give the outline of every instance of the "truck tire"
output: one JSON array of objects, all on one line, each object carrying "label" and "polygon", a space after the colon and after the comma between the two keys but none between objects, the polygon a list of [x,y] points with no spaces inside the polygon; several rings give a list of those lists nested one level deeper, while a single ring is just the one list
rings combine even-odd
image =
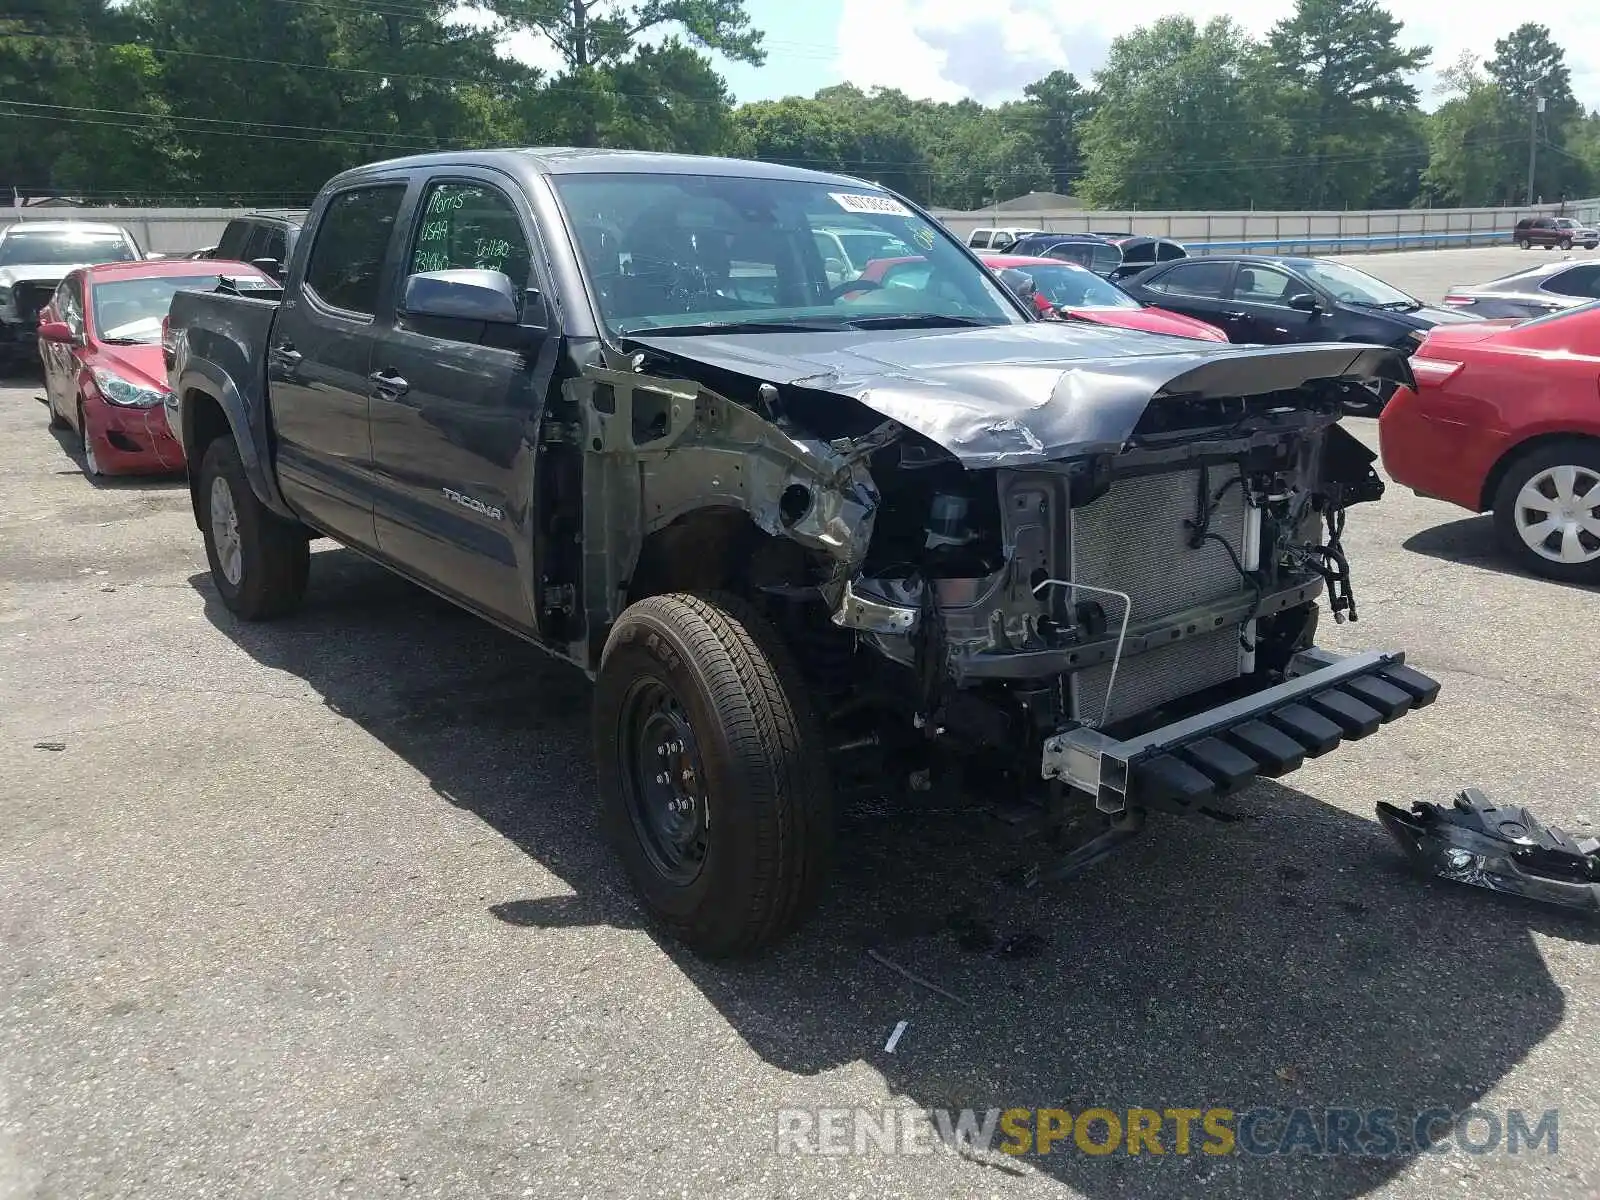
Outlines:
[{"label": "truck tire", "polygon": [[247,621],[261,621],[288,614],[299,605],[307,584],[309,569],[309,541],[303,529],[269,511],[257,498],[246,477],[237,447],[231,437],[219,437],[207,444],[198,475],[201,522],[212,579],[227,609]]},{"label": "truck tire", "polygon": [[1531,573],[1563,582],[1586,584],[1600,582],[1600,537],[1593,531],[1600,528],[1600,442],[1574,438],[1541,445],[1514,460],[1504,473],[1493,500],[1493,518],[1500,541]]},{"label": "truck tire", "polygon": [[688,946],[705,957],[741,957],[771,946],[798,925],[817,900],[830,856],[833,812],[824,748],[801,676],[775,631],[752,607],[732,596],[677,593],[646,598],[629,607],[616,622],[605,645],[596,685],[594,733],[603,826],[651,917]]}]

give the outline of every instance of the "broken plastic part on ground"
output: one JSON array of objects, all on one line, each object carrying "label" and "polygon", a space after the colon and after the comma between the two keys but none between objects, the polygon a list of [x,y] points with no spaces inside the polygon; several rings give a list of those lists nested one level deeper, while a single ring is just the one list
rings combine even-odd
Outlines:
[{"label": "broken plastic part on ground", "polygon": [[1440,878],[1600,916],[1600,838],[1575,838],[1558,828],[1543,825],[1526,807],[1498,807],[1480,789],[1470,787],[1459,793],[1450,807],[1424,802],[1414,803],[1409,812],[1381,801],[1377,806],[1377,817],[1419,871]]}]

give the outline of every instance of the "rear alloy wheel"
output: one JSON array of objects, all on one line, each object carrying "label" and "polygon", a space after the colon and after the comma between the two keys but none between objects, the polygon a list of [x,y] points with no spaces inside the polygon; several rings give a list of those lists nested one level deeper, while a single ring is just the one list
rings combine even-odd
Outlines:
[{"label": "rear alloy wheel", "polygon": [[265,620],[284,615],[298,606],[304,594],[309,573],[309,543],[304,529],[268,510],[255,495],[244,472],[238,449],[231,438],[221,437],[208,444],[198,472],[198,495],[203,536],[214,585],[228,609],[247,621]]},{"label": "rear alloy wheel", "polygon": [[1518,241],[1519,248],[1525,251],[1530,250],[1532,246],[1531,240],[1524,238]]},{"label": "rear alloy wheel", "polygon": [[832,841],[832,803],[823,747],[800,675],[775,631],[755,610],[734,596],[669,594],[642,599],[620,615],[607,641],[596,683],[594,733],[603,825],[645,907],[656,921],[694,950],[709,957],[743,956],[771,945],[799,924],[819,894]]},{"label": "rear alloy wheel", "polygon": [[1600,444],[1574,440],[1550,444],[1529,453],[1511,465],[1496,492],[1493,517],[1502,542],[1532,573],[1568,583],[1600,583]]}]

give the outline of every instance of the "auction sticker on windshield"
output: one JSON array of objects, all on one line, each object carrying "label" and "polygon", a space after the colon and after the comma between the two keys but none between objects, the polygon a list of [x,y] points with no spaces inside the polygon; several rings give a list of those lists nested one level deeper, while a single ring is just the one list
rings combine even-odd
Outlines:
[{"label": "auction sticker on windshield", "polygon": [[888,215],[909,217],[913,214],[902,204],[889,196],[848,193],[830,193],[831,197],[846,211],[872,215]]}]

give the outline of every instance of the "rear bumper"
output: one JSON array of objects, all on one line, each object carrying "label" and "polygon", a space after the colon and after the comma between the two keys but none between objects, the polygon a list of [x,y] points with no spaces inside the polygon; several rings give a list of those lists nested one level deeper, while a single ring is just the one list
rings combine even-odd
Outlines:
[{"label": "rear bumper", "polygon": [[1061,781],[1095,796],[1098,809],[1113,814],[1135,807],[1185,811],[1199,807],[1261,775],[1275,778],[1298,768],[1305,758],[1327,753],[1345,739],[1356,740],[1436,699],[1439,683],[1404,664],[1404,653],[1372,653],[1341,657],[1313,648],[1296,656],[1285,682],[1131,739],[1117,740],[1085,727],[1066,731],[1045,740],[1041,765],[1044,778]]}]

